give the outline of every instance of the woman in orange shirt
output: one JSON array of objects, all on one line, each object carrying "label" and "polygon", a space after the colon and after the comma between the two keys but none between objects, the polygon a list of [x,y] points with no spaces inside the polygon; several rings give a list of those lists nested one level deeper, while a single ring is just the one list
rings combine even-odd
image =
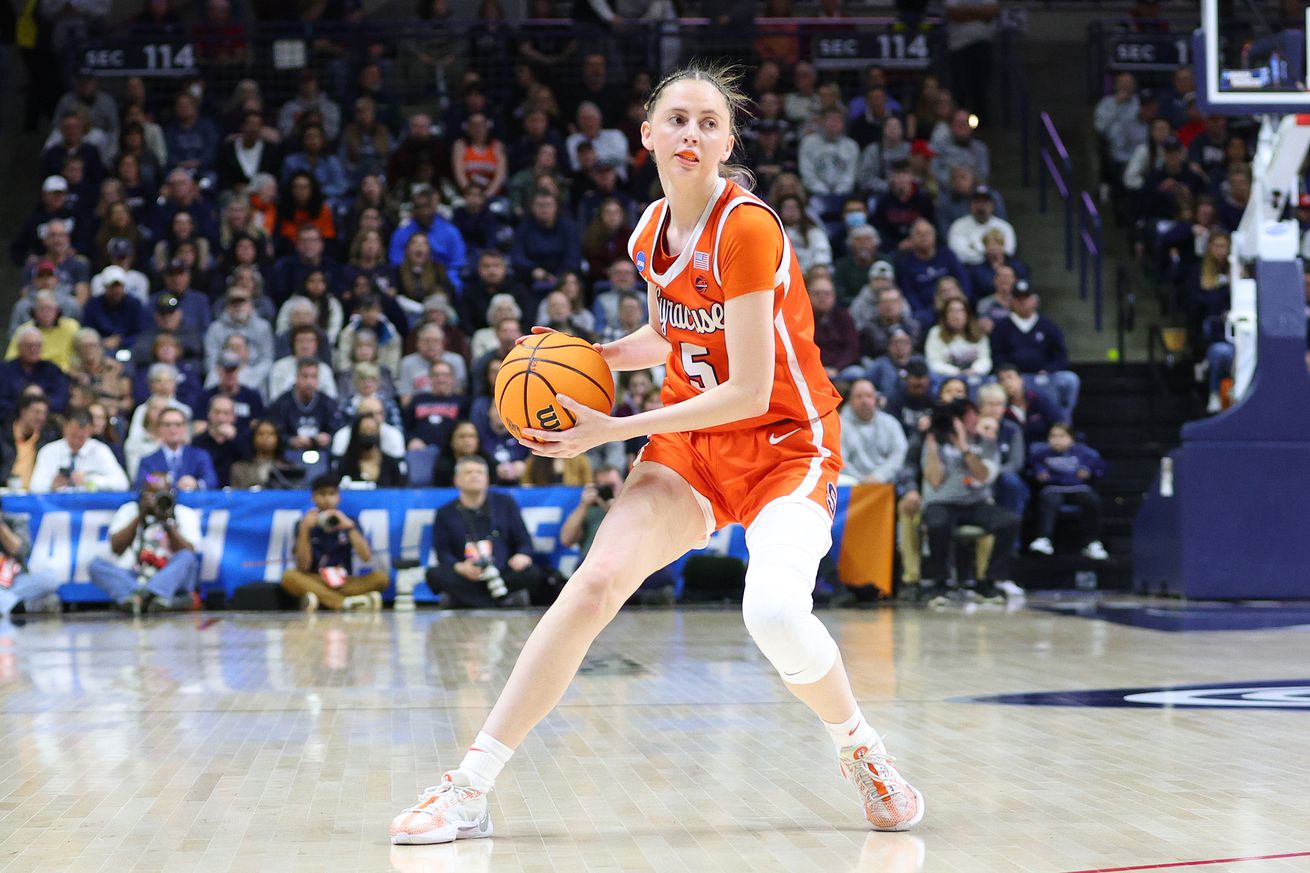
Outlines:
[{"label": "woman in orange shirt", "polygon": [[299,227],[306,223],[312,224],[318,228],[324,240],[330,243],[336,238],[335,223],[331,208],[326,202],[318,183],[310,172],[298,171],[291,175],[285,186],[285,193],[280,197],[277,212],[277,234],[282,250],[287,251],[293,248]]},{"label": "woman in orange shirt", "polygon": [[923,797],[901,777],[857,705],[835,641],[810,610],[818,563],[829,550],[839,468],[839,397],[825,375],[813,337],[813,319],[801,272],[778,217],[763,201],[723,174],[736,142],[734,113],[746,100],[723,70],[692,67],[674,72],[652,92],[641,132],[643,146],[653,153],[665,196],[648,207],[629,242],[629,254],[648,285],[649,324],[599,350],[615,371],[666,366],[661,406],[618,419],[560,397],[578,423],[561,432],[524,430],[530,449],[549,458],[572,458],[605,443],[651,434],[580,566],[527,640],[503,692],[461,763],[392,822],[390,833],[395,844],[434,843],[491,834],[486,795],[514,750],[561,699],[593,641],[645,578],[691,549],[705,546],[714,530],[732,522],[745,524],[749,563],[743,600],[744,624],[791,692],[823,721],[837,749],[842,772],[858,787],[869,823],[878,830],[904,830],[923,818]]}]

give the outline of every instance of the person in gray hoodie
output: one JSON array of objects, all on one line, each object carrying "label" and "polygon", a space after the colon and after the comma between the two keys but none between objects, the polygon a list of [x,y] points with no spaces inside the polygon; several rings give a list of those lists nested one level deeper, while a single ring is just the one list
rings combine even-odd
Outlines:
[{"label": "person in gray hoodie", "polygon": [[259,387],[274,363],[274,350],[273,333],[269,322],[255,313],[250,292],[241,286],[234,286],[228,290],[224,309],[219,318],[212,322],[206,330],[204,342],[207,370],[214,372],[229,336],[240,334],[246,341],[248,356],[244,363],[252,372],[260,374]]},{"label": "person in gray hoodie", "polygon": [[838,480],[839,484],[893,483],[906,458],[907,439],[899,421],[879,408],[877,390],[870,380],[861,378],[851,383],[846,402],[841,409],[841,448],[844,466]]}]

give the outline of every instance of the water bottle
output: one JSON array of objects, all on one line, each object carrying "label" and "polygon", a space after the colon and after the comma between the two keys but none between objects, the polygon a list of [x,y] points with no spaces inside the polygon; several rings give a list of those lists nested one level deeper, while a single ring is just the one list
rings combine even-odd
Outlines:
[{"label": "water bottle", "polygon": [[1173,461],[1171,457],[1167,456],[1161,459],[1160,484],[1160,495],[1163,497],[1174,497]]}]

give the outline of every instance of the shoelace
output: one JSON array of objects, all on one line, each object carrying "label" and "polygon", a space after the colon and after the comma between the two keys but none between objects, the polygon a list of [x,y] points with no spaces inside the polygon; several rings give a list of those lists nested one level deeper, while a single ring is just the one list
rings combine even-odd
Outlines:
[{"label": "shoelace", "polygon": [[[451,782],[445,782],[440,785],[427,787],[421,792],[419,803],[405,812],[420,812],[432,815],[442,812],[460,804],[476,795],[476,791],[468,787],[457,785]],[[434,802],[426,804],[423,802],[429,797],[437,798]],[[440,796],[447,793],[453,797],[442,800]]]},{"label": "shoelace", "polygon": [[[854,778],[862,789],[872,792],[874,796],[881,796],[875,782],[881,783],[889,798],[900,793],[899,779],[891,775],[897,772],[889,766],[895,759],[884,752],[880,753],[870,750],[862,757],[846,763],[846,769],[854,772]],[[874,772],[878,777],[875,781]]]}]

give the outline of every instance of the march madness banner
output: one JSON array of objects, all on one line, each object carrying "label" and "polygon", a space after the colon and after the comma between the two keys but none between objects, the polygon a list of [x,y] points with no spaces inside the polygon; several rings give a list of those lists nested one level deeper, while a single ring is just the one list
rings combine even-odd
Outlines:
[{"label": "march madness banner", "polygon": [[[305,510],[312,505],[307,491],[217,491],[186,493],[180,501],[200,511],[202,538],[197,547],[202,556],[201,589],[221,588],[229,594],[242,584],[258,581],[277,582],[293,561],[295,527]],[[102,601],[105,596],[89,582],[88,568],[93,559],[108,553],[108,527],[117,508],[136,495],[109,493],[4,496],[4,512],[28,515],[33,545],[30,567],[67,581],[60,593],[65,601]],[[455,489],[343,490],[341,509],[356,519],[375,552],[387,554],[394,560],[416,560],[425,566],[434,563],[431,553],[432,527],[435,508],[456,497]],[[563,521],[579,502],[579,487],[538,487],[513,490],[538,554],[568,575],[577,564],[578,552],[560,545],[558,535]],[[886,542],[891,533],[890,517],[872,529],[856,532],[843,544],[851,488],[839,488],[834,533],[833,559],[843,552],[864,554],[870,542]],[[746,558],[744,530],[738,525],[717,532],[703,552]],[[848,578],[848,584],[880,584],[881,578]],[[424,586],[415,591],[417,600],[432,599]],[[855,486],[857,491],[892,486]],[[850,564],[848,553],[842,566]]]}]

